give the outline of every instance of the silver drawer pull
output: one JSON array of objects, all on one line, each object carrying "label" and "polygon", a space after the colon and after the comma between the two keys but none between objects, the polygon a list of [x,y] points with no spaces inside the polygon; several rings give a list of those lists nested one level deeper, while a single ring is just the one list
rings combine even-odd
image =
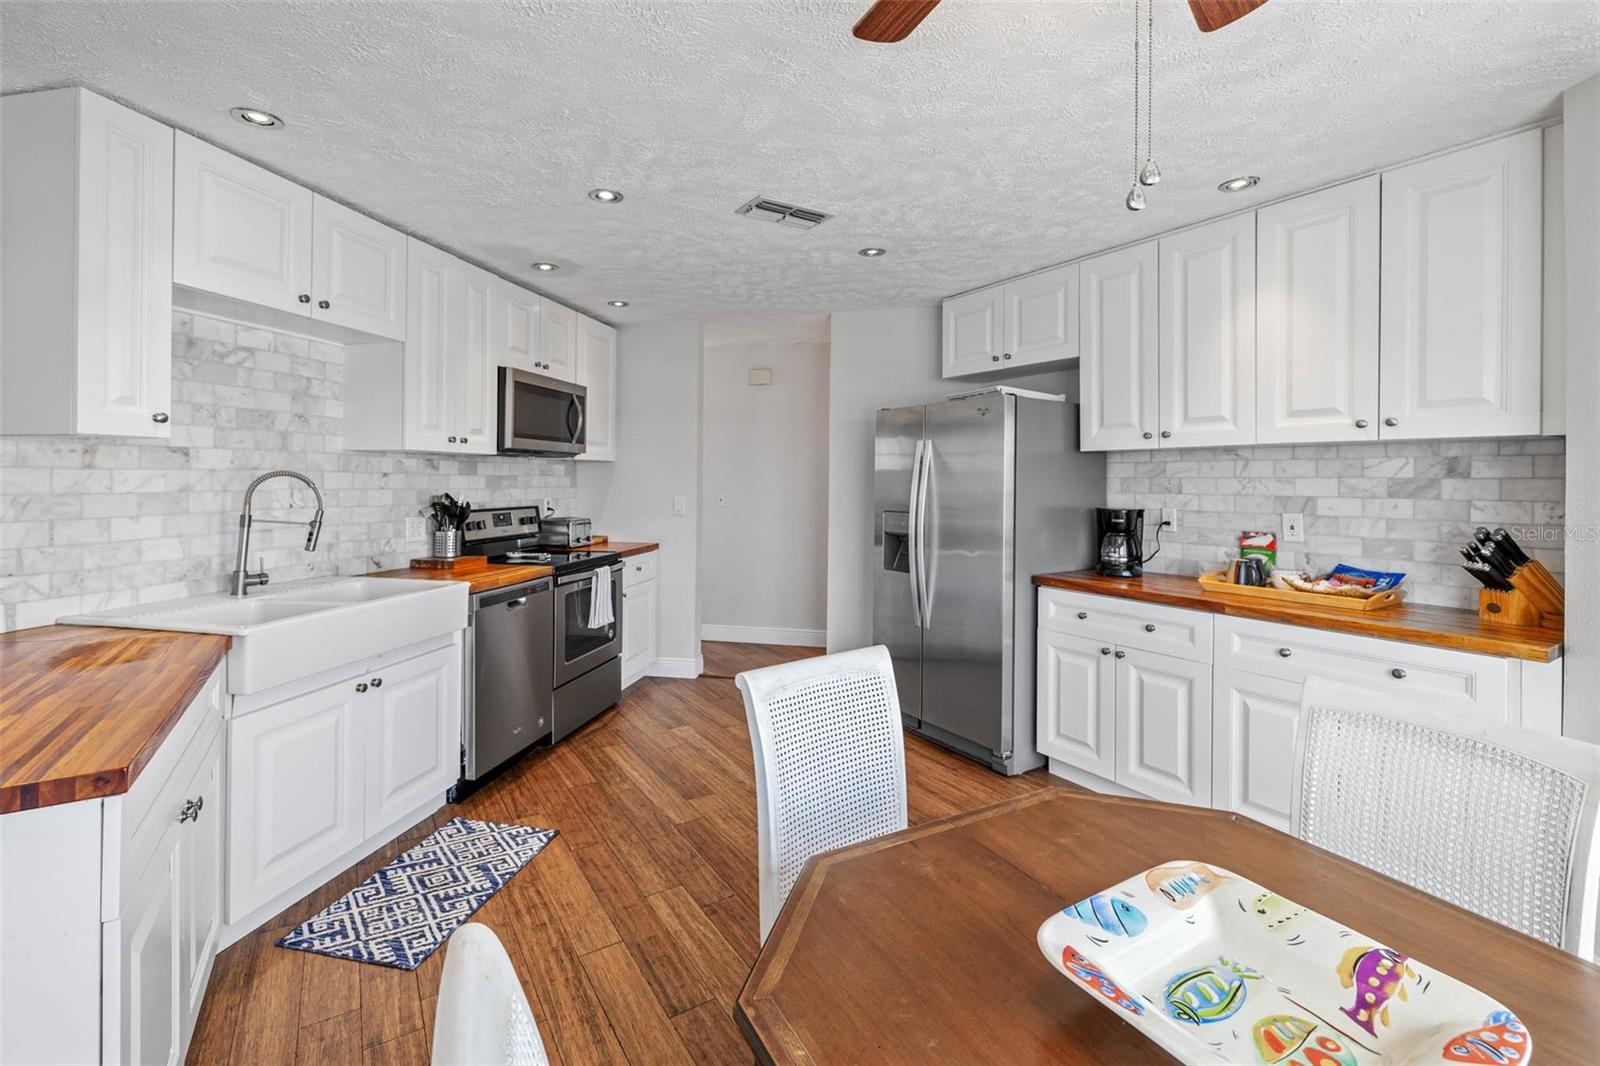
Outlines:
[{"label": "silver drawer pull", "polygon": [[1088,613],[1084,611],[1080,611],[1076,613],[1076,618],[1080,620],[1084,620],[1088,618]]},{"label": "silver drawer pull", "polygon": [[180,824],[191,821],[197,821],[203,806],[203,796],[185,801],[179,813],[178,820]]},{"label": "silver drawer pull", "polygon": [[1105,655],[1110,655],[1113,649],[1109,647],[1102,647],[1100,650],[1100,654]]},{"label": "silver drawer pull", "polygon": [[1117,650],[1115,653],[1115,658],[1122,659],[1126,657],[1125,651],[1121,650]]},{"label": "silver drawer pull", "polygon": [[1407,672],[1402,668],[1396,667],[1391,670],[1391,676],[1397,679],[1403,679],[1407,676]]},{"label": "silver drawer pull", "polygon": [[1156,628],[1155,624],[1146,623],[1143,628],[1147,633],[1151,633],[1155,632]]},{"label": "silver drawer pull", "polygon": [[1278,655],[1283,658],[1288,658],[1292,656],[1293,652],[1291,648],[1285,647],[1280,647],[1277,651]]}]

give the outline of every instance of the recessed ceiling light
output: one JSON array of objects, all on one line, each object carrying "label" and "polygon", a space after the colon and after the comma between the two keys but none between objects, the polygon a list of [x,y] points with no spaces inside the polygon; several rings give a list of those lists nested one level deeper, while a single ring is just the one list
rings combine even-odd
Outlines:
[{"label": "recessed ceiling light", "polygon": [[886,254],[886,249],[879,247],[867,247],[859,250],[857,254],[864,257],[873,258],[880,257]]},{"label": "recessed ceiling light", "polygon": [[624,200],[624,195],[614,190],[603,188],[595,188],[588,193],[589,198],[598,202],[607,203],[617,203]]},{"label": "recessed ceiling light", "polygon": [[1260,181],[1259,177],[1251,175],[1232,178],[1219,184],[1218,189],[1224,192],[1240,192],[1258,185]]},{"label": "recessed ceiling light", "polygon": [[231,115],[242,122],[258,128],[278,128],[285,125],[282,119],[271,113],[259,109],[247,107],[235,107],[230,110]]},{"label": "recessed ceiling light", "polygon": [[615,308],[623,308],[629,306],[629,302],[624,300],[611,300],[607,302],[608,306]]},{"label": "recessed ceiling light", "polygon": [[559,265],[549,262],[540,261],[531,264],[533,269],[540,272],[553,272],[559,269]]}]

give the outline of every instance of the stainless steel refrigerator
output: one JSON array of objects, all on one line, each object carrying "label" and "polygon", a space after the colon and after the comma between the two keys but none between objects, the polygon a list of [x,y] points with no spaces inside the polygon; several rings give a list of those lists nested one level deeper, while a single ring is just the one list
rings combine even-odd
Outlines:
[{"label": "stainless steel refrigerator", "polygon": [[1105,457],[1078,451],[1078,406],[992,389],[927,405],[879,410],[875,449],[874,640],[891,651],[905,728],[1010,775],[1044,765],[1035,743],[1035,573],[1090,567],[1095,557],[1093,508],[1105,504]]}]

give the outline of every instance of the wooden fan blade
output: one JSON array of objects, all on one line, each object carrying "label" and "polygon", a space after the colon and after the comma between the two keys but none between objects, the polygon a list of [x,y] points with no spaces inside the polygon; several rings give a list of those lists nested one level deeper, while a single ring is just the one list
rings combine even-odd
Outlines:
[{"label": "wooden fan blade", "polygon": [[905,39],[923,20],[940,0],[878,0],[855,24],[852,33],[859,39],[879,43],[894,43]]},{"label": "wooden fan blade", "polygon": [[1264,4],[1267,0],[1189,0],[1189,5],[1199,29],[1203,32],[1211,32],[1226,26],[1248,14]]}]

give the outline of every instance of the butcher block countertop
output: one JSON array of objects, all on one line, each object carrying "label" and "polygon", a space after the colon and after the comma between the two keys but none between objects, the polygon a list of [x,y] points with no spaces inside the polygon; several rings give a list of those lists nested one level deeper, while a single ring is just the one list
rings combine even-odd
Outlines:
[{"label": "butcher block countertop", "polygon": [[375,572],[365,575],[371,577],[403,578],[417,580],[456,581],[469,583],[469,592],[475,594],[551,576],[555,572],[550,566],[489,563],[481,557],[463,557],[457,566],[450,568],[413,567]]},{"label": "butcher block countertop", "polygon": [[594,539],[589,547],[595,550],[617,552],[622,558],[656,551],[660,548],[658,543],[650,542],[638,542],[619,540],[613,540],[606,537],[599,537]]},{"label": "butcher block countertop", "polygon": [[0,814],[126,793],[230,648],[228,636],[114,628],[55,625],[0,634]]},{"label": "butcher block countertop", "polygon": [[1034,582],[1037,586],[1119,597],[1171,606],[1269,622],[1282,623],[1535,662],[1550,662],[1562,657],[1563,630],[1542,627],[1489,625],[1481,621],[1476,611],[1425,605],[1408,605],[1370,612],[1256,603],[1208,592],[1192,577],[1150,573],[1138,578],[1111,578],[1089,571],[1035,575]]}]

